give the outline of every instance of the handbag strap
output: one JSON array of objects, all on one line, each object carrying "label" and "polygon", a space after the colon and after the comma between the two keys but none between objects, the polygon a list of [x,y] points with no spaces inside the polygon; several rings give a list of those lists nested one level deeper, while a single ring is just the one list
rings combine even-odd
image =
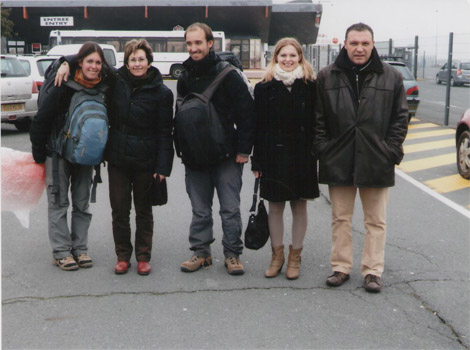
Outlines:
[{"label": "handbag strap", "polygon": [[251,207],[249,211],[254,213],[256,211],[256,207],[258,196],[257,196],[259,185],[259,177],[255,179],[254,189],[253,200],[252,206]]}]

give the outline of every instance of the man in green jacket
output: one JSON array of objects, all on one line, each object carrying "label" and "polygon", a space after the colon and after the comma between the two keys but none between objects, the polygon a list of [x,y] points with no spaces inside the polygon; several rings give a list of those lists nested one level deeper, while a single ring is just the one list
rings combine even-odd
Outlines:
[{"label": "man in green jacket", "polygon": [[319,72],[317,82],[317,95],[315,111],[315,151],[319,161],[319,182],[329,185],[329,193],[332,206],[332,239],[331,262],[333,274],[326,279],[327,286],[338,287],[348,280],[353,261],[352,240],[352,219],[356,194],[359,192],[364,213],[364,221],[366,233],[361,268],[366,290],[370,292],[380,292],[382,287],[381,278],[384,268],[384,252],[386,236],[386,208],[389,196],[389,187],[394,186],[394,169],[400,162],[403,157],[403,143],[407,134],[408,111],[406,98],[401,74],[389,65],[381,61],[374,46],[373,31],[367,24],[357,23],[347,29],[343,48],[334,63]]}]

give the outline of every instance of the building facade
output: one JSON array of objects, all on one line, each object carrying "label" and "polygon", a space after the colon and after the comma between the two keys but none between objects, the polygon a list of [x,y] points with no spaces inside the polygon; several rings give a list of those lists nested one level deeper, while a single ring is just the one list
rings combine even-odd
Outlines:
[{"label": "building facade", "polygon": [[322,11],[322,4],[313,4],[310,0],[293,1],[286,3],[277,3],[271,0],[225,1],[208,0],[204,1],[174,0],[150,0],[144,1],[104,0],[84,1],[80,0],[60,1],[31,0],[29,1],[7,0],[2,2],[3,8],[11,8],[10,18],[14,23],[15,36],[6,38],[6,46],[1,50],[12,53],[32,53],[49,49],[49,35],[52,30],[81,30],[85,29],[102,30],[168,30],[185,28],[195,22],[206,22],[213,30],[225,32],[226,42],[225,50],[234,52],[240,59],[246,68],[259,68],[263,66],[268,46],[274,45],[279,38],[286,36],[296,37],[302,44],[308,45],[316,42]]}]

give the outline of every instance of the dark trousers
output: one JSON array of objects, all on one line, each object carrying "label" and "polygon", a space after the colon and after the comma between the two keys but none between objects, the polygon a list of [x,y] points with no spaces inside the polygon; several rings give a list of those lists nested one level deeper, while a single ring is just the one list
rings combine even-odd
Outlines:
[{"label": "dark trousers", "polygon": [[133,247],[131,241],[130,214],[131,209],[132,193],[134,197],[134,204],[136,215],[135,252],[137,261],[149,262],[151,257],[153,230],[153,220],[152,207],[149,194],[152,182],[153,171],[139,171],[131,169],[125,169],[109,164],[108,172],[109,176],[109,192],[112,211],[112,224],[116,255],[119,261],[129,261],[132,255]]}]

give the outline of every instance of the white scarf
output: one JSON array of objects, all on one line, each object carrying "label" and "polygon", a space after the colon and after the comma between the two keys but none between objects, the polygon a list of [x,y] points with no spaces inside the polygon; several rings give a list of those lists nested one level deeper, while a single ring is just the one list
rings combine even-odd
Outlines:
[{"label": "white scarf", "polygon": [[303,69],[300,65],[296,67],[293,71],[287,72],[281,69],[279,65],[280,64],[276,64],[273,71],[275,79],[283,82],[285,86],[292,86],[295,80],[298,79],[303,79],[304,75]]}]

